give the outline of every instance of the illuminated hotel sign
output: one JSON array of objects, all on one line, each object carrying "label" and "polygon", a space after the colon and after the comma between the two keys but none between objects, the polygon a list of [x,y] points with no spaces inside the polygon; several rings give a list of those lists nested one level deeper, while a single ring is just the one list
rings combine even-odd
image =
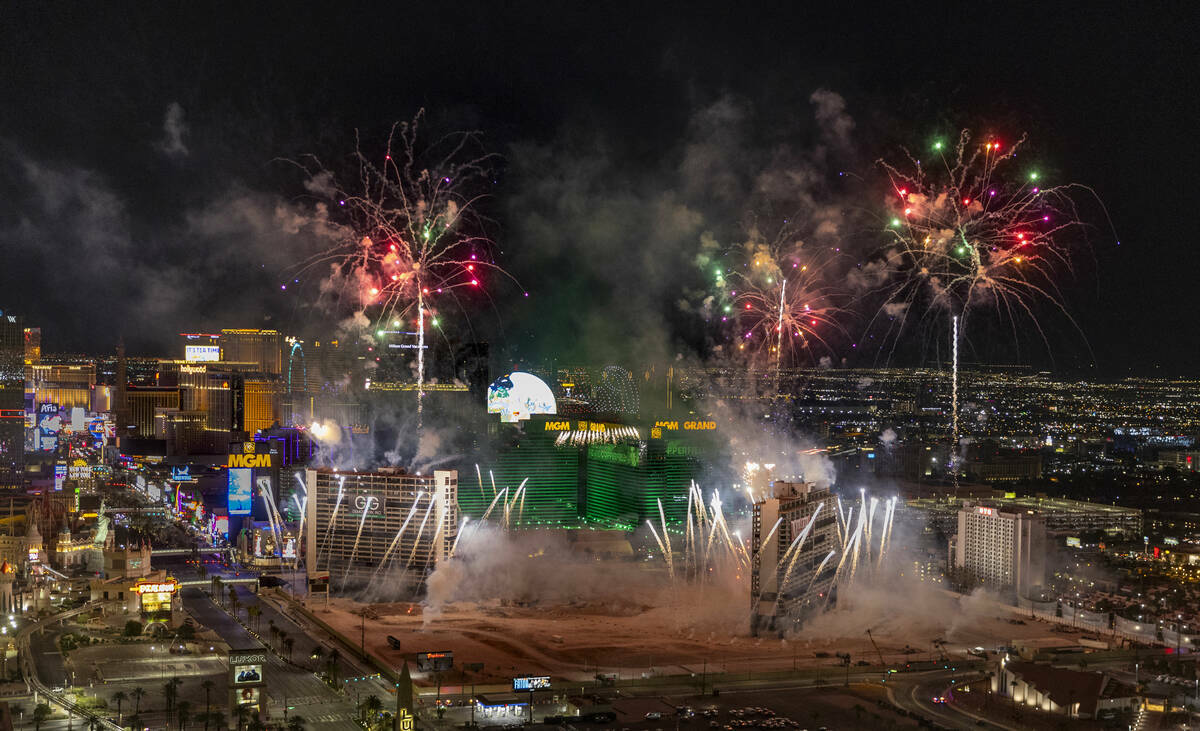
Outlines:
[{"label": "illuminated hotel sign", "polygon": [[157,583],[139,583],[133,588],[139,595],[150,594],[163,594],[161,593],[173,594],[176,590],[178,586],[177,582],[173,581]]},{"label": "illuminated hotel sign", "polygon": [[982,507],[977,508],[979,515],[993,516],[995,513],[994,509],[990,508]]},{"label": "illuminated hotel sign", "polygon": [[401,708],[399,712],[398,721],[399,723],[398,728],[402,731],[413,731],[414,727],[414,719],[410,711],[406,708]]},{"label": "illuminated hotel sign", "polygon": [[220,359],[220,347],[213,345],[185,345],[185,360],[189,362],[218,362]]},{"label": "illuminated hotel sign", "polygon": [[229,468],[249,468],[272,467],[272,460],[270,454],[228,454]]},{"label": "illuminated hotel sign", "polygon": [[717,426],[715,421],[661,421],[656,421],[653,428],[669,431],[679,431],[682,425],[682,430],[687,431],[707,431],[716,430]]},{"label": "illuminated hotel sign", "polygon": [[228,466],[231,468],[247,468],[268,467],[272,467],[272,455],[269,453],[256,454],[256,443],[251,441],[249,442],[243,442],[242,454],[228,454]]}]

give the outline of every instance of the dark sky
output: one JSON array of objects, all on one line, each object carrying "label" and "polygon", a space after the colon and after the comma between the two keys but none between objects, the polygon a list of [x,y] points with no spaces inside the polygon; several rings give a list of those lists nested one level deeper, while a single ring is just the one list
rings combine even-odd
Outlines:
[{"label": "dark sky", "polygon": [[[870,11],[836,4],[793,3],[766,10],[743,4],[567,3],[385,3],[370,11],[350,4],[137,4],[7,3],[0,12],[0,305],[42,327],[46,349],[110,351],[119,335],[136,351],[165,355],[179,330],[265,325],[307,334],[332,316],[309,308],[304,287],[279,291],[295,258],[317,247],[297,170],[277,160],[315,153],[336,166],[353,148],[356,128],[368,139],[424,106],[433,129],[477,129],[503,158],[490,203],[500,260],[532,295],[500,287],[474,320],[476,330],[512,357],[640,358],[706,350],[706,337],[681,304],[695,280],[692,262],[702,232],[734,241],[763,171],[801,170],[806,192],[843,206],[878,206],[874,159],[962,126],[1012,139],[1024,132],[1044,170],[1094,187],[1111,217],[1084,205],[1092,236],[1074,276],[1064,280],[1064,297],[1087,342],[1049,312],[1050,353],[1034,338],[1009,343],[1001,331],[976,333],[971,351],[981,358],[1074,370],[1095,360],[1101,374],[1195,373],[1200,357],[1195,338],[1195,283],[1200,261],[1194,227],[1199,11],[1185,2],[1114,10],[1110,4],[890,4]],[[820,89],[840,97],[853,130],[843,145],[831,142],[812,95]],[[867,232],[843,230],[848,249],[870,247]],[[839,170],[862,174],[862,188],[836,187]],[[928,356],[928,348],[900,348],[902,366]]]}]

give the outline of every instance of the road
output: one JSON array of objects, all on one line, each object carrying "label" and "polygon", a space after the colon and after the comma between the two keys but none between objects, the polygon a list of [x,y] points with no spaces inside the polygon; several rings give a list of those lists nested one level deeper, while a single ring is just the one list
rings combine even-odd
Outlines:
[{"label": "road", "polygon": [[955,685],[979,679],[981,675],[975,672],[966,673],[961,671],[943,670],[917,674],[894,674],[887,686],[889,701],[912,714],[918,714],[952,728],[1003,729],[1009,731],[1020,731],[1014,727],[968,712],[954,705],[934,702],[934,698],[945,697]]},{"label": "road", "polygon": [[[54,691],[43,682],[38,673],[36,664],[33,659],[35,655],[31,637],[42,628],[71,618],[86,611],[90,611],[95,606],[89,603],[75,609],[62,612],[37,622],[31,623],[20,631],[16,638],[18,657],[24,677],[35,695],[35,700],[42,699],[71,713],[78,710],[72,699],[63,694]],[[106,719],[99,719],[102,727],[120,731],[120,726]]]},{"label": "road", "polygon": [[[312,729],[361,729],[353,720],[355,713],[353,695],[345,696],[335,692],[312,672],[287,663],[273,653],[268,653],[268,663],[264,673],[272,717],[283,715],[283,705],[288,705],[288,715],[299,715],[305,718]],[[187,588],[182,593],[185,607],[197,622],[213,630],[230,644],[232,649],[259,649],[265,646],[223,609],[215,604],[206,593],[194,588]],[[263,603],[263,615],[257,622],[265,629],[272,620],[297,640],[302,650],[294,652],[294,656],[307,658],[312,645],[302,641],[303,631],[277,612],[269,603]],[[238,595],[243,607],[259,603],[256,595],[238,586]],[[222,674],[220,681],[223,688],[225,679]]]}]

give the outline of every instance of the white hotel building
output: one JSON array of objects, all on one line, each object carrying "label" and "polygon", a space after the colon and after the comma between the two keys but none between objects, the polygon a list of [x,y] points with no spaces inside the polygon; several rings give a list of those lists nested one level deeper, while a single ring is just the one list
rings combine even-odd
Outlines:
[{"label": "white hotel building", "polygon": [[956,571],[968,573],[980,583],[993,589],[1014,592],[1025,597],[1033,587],[1044,585],[1045,578],[1046,529],[1044,517],[1031,511],[1004,509],[968,503],[958,513],[958,533],[951,543],[951,557]]}]

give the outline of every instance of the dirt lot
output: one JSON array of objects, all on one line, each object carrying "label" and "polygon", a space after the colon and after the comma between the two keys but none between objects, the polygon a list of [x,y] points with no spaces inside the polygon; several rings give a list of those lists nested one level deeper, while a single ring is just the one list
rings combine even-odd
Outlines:
[{"label": "dirt lot", "polygon": [[[483,663],[482,672],[443,678],[443,682],[503,682],[518,674],[547,674],[561,679],[587,680],[602,672],[626,679],[667,674],[700,673],[705,662],[709,673],[738,673],[840,665],[834,653],[850,653],[854,661],[878,665],[880,654],[889,662],[934,658],[934,641],[944,641],[952,656],[979,645],[989,650],[1020,640],[1057,636],[1047,624],[1020,617],[1015,611],[984,596],[960,597],[922,585],[861,590],[843,599],[838,606],[790,637],[752,637],[748,631],[748,599],[733,589],[684,585],[657,596],[547,605],[464,602],[443,605],[434,613],[415,603],[363,604],[341,598],[312,608],[321,618],[354,638],[359,634],[359,611],[368,608],[367,649],[391,665],[420,651],[454,651],[456,669],[467,663]],[[386,642],[389,635],[399,638],[402,648],[396,651]],[[865,633],[870,627],[878,651]]]}]

